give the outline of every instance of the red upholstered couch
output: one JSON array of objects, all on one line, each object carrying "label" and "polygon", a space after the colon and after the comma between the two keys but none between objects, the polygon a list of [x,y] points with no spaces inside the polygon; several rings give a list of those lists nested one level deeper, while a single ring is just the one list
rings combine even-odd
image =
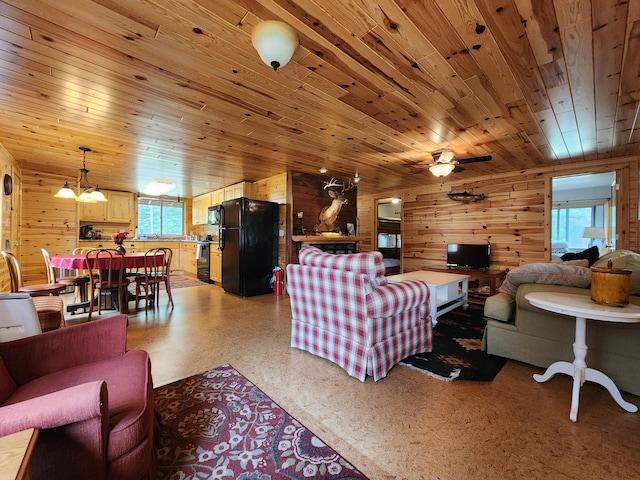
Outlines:
[{"label": "red upholstered couch", "polygon": [[156,453],[154,443],[154,412],[151,367],[148,354],[140,350],[126,351],[126,336],[127,316],[120,315],[0,344],[0,437],[32,427],[41,429],[30,464],[34,479],[156,479]]},{"label": "red upholstered couch", "polygon": [[330,360],[345,369],[348,374],[364,381],[368,374],[376,381],[384,377],[395,364],[413,354],[431,351],[433,346],[431,319],[429,313],[429,290],[425,282],[411,281],[388,283],[384,276],[385,268],[382,254],[378,252],[340,255],[327,254],[315,247],[305,246],[299,252],[299,264],[288,264],[287,269],[287,291],[290,297],[292,313],[292,327],[291,346]]}]

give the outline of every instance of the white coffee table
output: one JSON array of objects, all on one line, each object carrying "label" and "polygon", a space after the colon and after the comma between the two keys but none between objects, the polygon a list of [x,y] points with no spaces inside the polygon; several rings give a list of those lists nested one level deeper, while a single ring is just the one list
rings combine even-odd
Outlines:
[{"label": "white coffee table", "polygon": [[415,271],[387,277],[390,282],[396,282],[408,280],[417,280],[422,281],[427,284],[430,290],[430,313],[434,327],[437,323],[437,318],[445,313],[450,311],[460,306],[466,309],[468,306],[468,275],[453,274],[440,272],[424,271]]},{"label": "white coffee table", "polygon": [[569,315],[576,317],[576,326],[575,341],[573,345],[574,357],[573,363],[558,361],[549,366],[543,375],[535,374],[534,379],[539,382],[545,382],[557,373],[562,373],[573,377],[572,400],[570,414],[570,419],[575,422],[577,418],[580,388],[585,381],[591,381],[605,387],[617,403],[626,411],[633,413],[638,412],[638,407],[624,400],[619,390],[611,378],[602,372],[588,367],[585,360],[588,348],[586,344],[586,319],[624,323],[640,323],[640,306],[630,304],[623,307],[606,306],[595,303],[588,296],[563,293],[540,292],[526,294],[525,298],[533,305],[539,308],[557,313]]}]

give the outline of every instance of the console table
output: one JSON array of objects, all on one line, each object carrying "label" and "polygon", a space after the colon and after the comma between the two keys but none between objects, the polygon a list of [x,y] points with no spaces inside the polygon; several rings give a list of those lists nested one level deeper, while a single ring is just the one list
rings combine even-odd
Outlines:
[{"label": "console table", "polygon": [[[469,299],[474,299],[479,303],[483,303],[486,298],[496,294],[498,289],[506,277],[507,270],[498,269],[478,270],[452,267],[442,266],[424,266],[421,270],[465,275],[469,277],[469,284],[468,295]],[[473,286],[477,282],[478,287]]]}]

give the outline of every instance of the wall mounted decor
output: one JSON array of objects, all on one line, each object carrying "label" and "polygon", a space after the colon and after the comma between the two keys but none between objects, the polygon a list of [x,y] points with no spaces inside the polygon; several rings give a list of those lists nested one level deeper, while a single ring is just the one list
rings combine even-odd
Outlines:
[{"label": "wall mounted decor", "polygon": [[3,179],[4,193],[6,195],[10,195],[12,194],[13,186],[13,181],[11,175],[7,174],[5,174]]},{"label": "wall mounted decor", "polygon": [[450,199],[464,203],[475,202],[486,199],[484,194],[475,194],[465,191],[463,192],[452,192],[447,195]]}]

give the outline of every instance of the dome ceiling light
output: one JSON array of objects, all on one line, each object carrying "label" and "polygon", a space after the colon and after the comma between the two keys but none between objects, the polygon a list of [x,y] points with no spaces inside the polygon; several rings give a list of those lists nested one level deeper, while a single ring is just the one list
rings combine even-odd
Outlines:
[{"label": "dome ceiling light", "polygon": [[261,22],[253,28],[252,35],[252,44],[259,54],[264,63],[272,67],[276,72],[278,68],[283,67],[290,61],[299,43],[298,36],[292,27],[285,23],[273,20]]}]

